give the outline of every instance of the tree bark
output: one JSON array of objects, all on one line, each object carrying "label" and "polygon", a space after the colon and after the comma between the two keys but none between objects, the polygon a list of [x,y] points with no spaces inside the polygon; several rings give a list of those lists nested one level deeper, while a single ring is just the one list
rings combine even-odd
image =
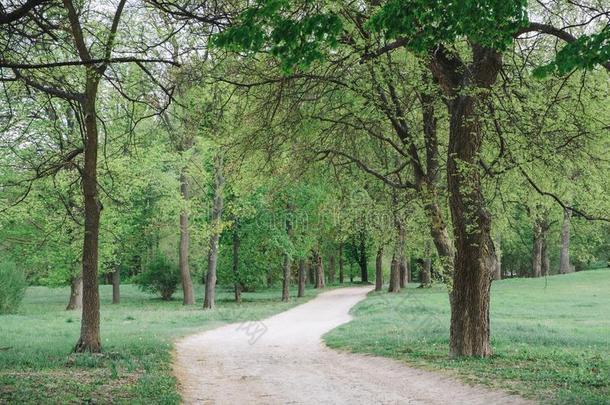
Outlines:
[{"label": "tree bark", "polygon": [[405,255],[406,241],[405,228],[402,219],[397,218],[398,232],[398,242],[397,265],[399,288],[404,288],[406,284],[406,260]]},{"label": "tree bark", "polygon": [[560,262],[559,273],[564,274],[571,273],[573,269],[570,263],[569,247],[570,245],[570,222],[572,211],[568,209],[564,209],[563,215],[563,219],[561,231],[561,241]]},{"label": "tree bark", "polygon": [[306,271],[306,264],[304,259],[300,259],[299,261],[298,274],[298,292],[297,296],[299,297],[303,297],[305,292]]},{"label": "tree bark", "polygon": [[441,45],[433,54],[430,67],[440,86],[449,98],[448,102],[450,118],[447,171],[449,199],[456,249],[453,274],[453,288],[451,294],[450,355],[455,356],[469,356],[486,357],[491,355],[489,312],[491,277],[496,264],[495,250],[491,236],[491,217],[487,209],[483,194],[479,168],[480,153],[483,137],[482,127],[476,107],[486,100],[502,66],[502,56],[495,50],[471,43],[473,62],[466,67],[456,54],[449,55],[449,51]]},{"label": "tree bark", "polygon": [[383,247],[379,247],[377,251],[376,259],[375,278],[375,291],[381,291],[383,286],[383,270],[382,266],[383,256]]},{"label": "tree bark", "polygon": [[533,230],[533,238],[532,261],[532,269],[531,276],[535,278],[540,277],[542,273],[542,246],[543,242],[542,233],[542,229],[538,220],[535,220]]},{"label": "tree bark", "polygon": [[315,288],[324,288],[324,271],[323,267],[322,258],[318,251],[315,255],[316,269],[316,283]]},{"label": "tree bark", "polygon": [[[189,223],[188,212],[184,208],[180,214],[180,230],[179,253],[179,263],[183,293],[183,305],[194,305],[194,296],[193,285],[189,267],[189,248],[190,242],[189,229]],[[185,168],[183,168],[180,174],[181,190],[182,199],[186,202],[189,198],[189,188],[188,179],[185,172]]]},{"label": "tree bark", "polygon": [[494,281],[501,280],[502,278],[502,268],[501,259],[502,255],[501,246],[501,238],[499,235],[496,242],[496,253],[497,259],[495,268],[493,273],[493,277],[492,277]]},{"label": "tree bark", "polygon": [[73,277],[70,281],[70,295],[69,302],[66,308],[66,310],[82,309],[83,280],[82,275],[80,274]]},{"label": "tree bark", "polygon": [[78,352],[101,352],[98,276],[98,260],[99,230],[101,207],[98,196],[97,183],[97,171],[98,133],[96,107],[97,92],[99,81],[99,73],[92,68],[87,68],[87,74],[85,96],[82,102],[84,118],[84,133],[85,137],[84,164],[82,171],[82,187],[84,199],[85,220],[84,225],[84,236],[82,258],[83,270],[82,274],[83,280],[83,299],[80,337],[73,351]]},{"label": "tree bark", "polygon": [[431,262],[432,262],[430,257],[427,257],[423,259],[421,275],[420,280],[420,287],[428,287],[431,283]]},{"label": "tree bark", "polygon": [[217,262],[219,246],[219,240],[221,229],[221,221],[223,206],[223,198],[222,193],[224,184],[223,165],[222,156],[219,154],[215,156],[214,175],[214,193],[211,222],[212,228],[212,233],[209,242],[208,266],[205,283],[205,292],[203,309],[213,309],[215,306],[215,290],[217,278]]},{"label": "tree bark", "polygon": [[344,283],[344,271],[343,252],[343,243],[342,241],[339,245],[339,249],[338,253],[339,259],[338,257],[339,265],[339,283],[342,284]]},{"label": "tree bark", "polygon": [[426,156],[426,172],[422,169],[417,149],[411,149],[412,159],[411,159],[417,187],[420,196],[426,203],[424,207],[430,222],[430,233],[440,259],[447,275],[451,275],[453,271],[454,251],[454,246],[449,234],[439,198],[439,174],[440,170],[437,129],[437,122],[434,105],[435,99],[432,95],[424,92],[420,95],[422,102],[422,117]]},{"label": "tree bark", "polygon": [[120,266],[117,265],[112,273],[112,304],[120,304]]},{"label": "tree bark", "polygon": [[368,260],[366,252],[366,234],[361,231],[360,236],[359,261],[358,259],[361,274],[361,279],[362,283],[368,283]]},{"label": "tree bark", "polygon": [[235,223],[233,231],[232,250],[233,248],[232,267],[234,279],[234,295],[236,303],[241,303],[241,295],[242,289],[239,272],[239,256],[240,240],[238,228],[238,220],[235,220]]},{"label": "tree bark", "polygon": [[328,281],[330,284],[334,284],[335,280],[335,256],[331,254],[329,258],[329,264]]},{"label": "tree bark", "polygon": [[[548,276],[550,271],[550,260],[548,248],[548,242],[547,238],[548,234],[546,232],[543,234],[541,254],[542,258],[541,270],[542,276]],[[500,259],[498,259],[498,264],[500,261]]]},{"label": "tree bark", "polygon": [[285,252],[283,262],[283,268],[282,291],[282,302],[288,302],[290,297],[289,287],[290,283],[291,263],[289,255]]},{"label": "tree bark", "polygon": [[[282,302],[288,302],[290,297],[289,286],[290,288],[291,267],[291,263],[290,256],[286,251],[284,254],[283,271],[283,275]],[[292,209],[290,203],[287,206],[287,211],[288,215],[285,222],[287,237],[290,242],[292,235],[292,226],[290,218],[291,213]]]},{"label": "tree bark", "polygon": [[388,292],[392,293],[396,293],[400,291],[399,269],[399,265],[395,255],[393,255],[391,263],[390,272],[390,276]]},{"label": "tree bark", "polygon": [[315,253],[313,257],[314,258],[313,263],[311,263],[308,267],[308,281],[310,285],[316,285],[316,265]]}]

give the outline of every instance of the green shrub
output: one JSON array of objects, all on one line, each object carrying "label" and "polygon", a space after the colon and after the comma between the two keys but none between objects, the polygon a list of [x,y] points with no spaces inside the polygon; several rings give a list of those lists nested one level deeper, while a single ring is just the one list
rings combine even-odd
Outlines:
[{"label": "green shrub", "polygon": [[176,291],[180,278],[179,268],[175,264],[170,261],[163,255],[157,255],[148,265],[143,273],[134,278],[135,283],[143,290],[160,295],[163,300],[171,300],[173,293]]},{"label": "green shrub", "polygon": [[0,262],[0,313],[7,313],[14,312],[20,304],[23,298],[27,284],[24,274],[16,268],[15,264],[11,262]]}]

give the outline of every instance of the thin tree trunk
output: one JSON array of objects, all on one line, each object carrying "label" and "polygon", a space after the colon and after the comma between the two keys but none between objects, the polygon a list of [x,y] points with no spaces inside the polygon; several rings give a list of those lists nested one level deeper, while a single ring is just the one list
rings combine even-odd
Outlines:
[{"label": "thin tree trunk", "polygon": [[442,214],[439,204],[435,202],[426,207],[431,223],[431,234],[433,242],[447,276],[449,276],[453,273],[455,250]]},{"label": "thin tree trunk", "polygon": [[84,224],[84,236],[82,256],[83,270],[82,274],[83,280],[83,299],[80,337],[74,348],[76,352],[101,352],[100,325],[100,310],[98,280],[98,259],[99,231],[101,208],[98,196],[97,183],[97,170],[98,136],[96,105],[97,89],[99,81],[97,72],[91,68],[87,68],[87,76],[85,94],[82,104],[83,110],[85,131],[84,166],[82,170],[82,185],[84,200],[85,219]]},{"label": "thin tree trunk", "polygon": [[[179,263],[183,293],[183,305],[190,305],[194,304],[194,296],[193,285],[189,267],[189,246],[190,242],[189,229],[189,222],[188,213],[185,207],[180,214],[180,231],[179,254]],[[181,192],[182,197],[185,202],[189,200],[189,188],[188,179],[185,172],[185,168],[183,168],[180,174]]]},{"label": "thin tree trunk", "polygon": [[[547,233],[548,232],[543,233],[541,254],[542,258],[541,270],[542,276],[548,276],[550,271],[550,260],[548,248]],[[498,259],[498,262],[500,262],[500,259]]]},{"label": "thin tree trunk", "polygon": [[400,287],[401,288],[405,288],[408,282],[408,271],[406,257],[402,255],[399,262]]},{"label": "thin tree trunk", "polygon": [[316,276],[315,272],[316,264],[315,254],[313,255],[314,259],[312,264],[311,262],[309,266],[308,267],[308,281],[310,285],[316,285]]},{"label": "thin tree trunk", "polygon": [[305,292],[306,271],[306,264],[304,259],[300,259],[299,261],[298,274],[298,292],[297,296],[299,297],[303,297]]},{"label": "thin tree trunk", "polygon": [[66,310],[82,309],[83,280],[82,275],[80,274],[71,278],[70,285],[70,295],[69,302],[66,308]]},{"label": "thin tree trunk", "polygon": [[420,287],[428,287],[431,283],[431,258],[427,257],[423,259],[421,275],[420,280]]},{"label": "thin tree trunk", "polygon": [[224,184],[223,165],[222,157],[219,153],[215,158],[214,172],[214,193],[212,215],[211,221],[212,231],[209,242],[208,265],[205,286],[205,292],[203,309],[213,309],[215,306],[215,290],[217,278],[217,262],[218,256],[221,221],[223,206],[223,199],[222,192]]},{"label": "thin tree trunk", "polygon": [[338,253],[339,257],[338,262],[339,260],[339,283],[342,284],[344,283],[344,271],[343,252],[343,243],[342,241],[339,245],[339,249]]},{"label": "thin tree trunk", "polygon": [[282,302],[288,302],[290,297],[289,287],[290,283],[291,263],[289,255],[285,252],[283,262],[283,268],[282,291]]},{"label": "thin tree trunk", "polygon": [[273,287],[274,281],[274,276],[273,272],[274,272],[273,268],[269,268],[267,272],[266,278],[266,282],[267,288],[269,288]]},{"label": "thin tree trunk", "polygon": [[238,220],[235,220],[235,223],[233,231],[233,239],[232,243],[233,253],[232,261],[233,259],[232,267],[234,279],[234,293],[236,303],[241,303],[241,296],[242,288],[240,279],[239,268],[239,256],[240,240],[238,228]]},{"label": "thin tree trunk", "polygon": [[493,280],[501,280],[502,278],[502,268],[501,259],[502,255],[501,246],[501,236],[498,236],[496,243],[496,253],[497,259],[495,269],[493,273]]},{"label": "thin tree trunk", "polygon": [[561,231],[561,241],[560,262],[559,273],[564,274],[571,273],[573,269],[570,263],[569,247],[570,245],[570,222],[572,211],[568,209],[564,209],[562,226]]},{"label": "thin tree trunk", "polygon": [[426,156],[426,172],[422,171],[420,160],[417,155],[417,149],[413,149],[411,163],[413,167],[418,192],[423,200],[427,202],[424,207],[430,222],[430,233],[443,267],[447,276],[451,275],[453,271],[454,251],[454,246],[449,234],[441,205],[438,188],[440,170],[437,129],[437,121],[435,113],[435,97],[423,91],[420,95],[422,102],[422,117]]},{"label": "thin tree trunk", "polygon": [[395,255],[393,255],[391,263],[390,272],[390,276],[388,292],[392,293],[396,293],[400,291],[399,269],[399,265]]},{"label": "thin tree trunk", "polygon": [[334,284],[335,280],[335,256],[331,254],[329,258],[329,264],[328,281],[330,284]]},{"label": "thin tree trunk", "polygon": [[375,291],[380,291],[382,290],[383,282],[383,270],[382,266],[383,256],[383,247],[379,247],[376,258],[375,279]]},{"label": "thin tree trunk", "polygon": [[119,304],[120,302],[120,282],[121,278],[120,273],[120,266],[117,265],[112,273],[112,304]]},{"label": "thin tree trunk", "polygon": [[541,276],[542,271],[542,246],[543,242],[542,235],[542,230],[539,221],[535,219],[533,229],[533,237],[532,260],[532,268],[531,277],[537,278]]},{"label": "thin tree trunk", "polygon": [[403,222],[400,218],[397,218],[398,228],[398,244],[397,265],[399,288],[404,288],[406,284],[406,262],[405,255],[406,241],[405,228]]},{"label": "thin tree trunk", "polygon": [[[291,262],[289,254],[287,252],[284,254],[283,271],[283,275],[282,302],[288,302],[290,297],[289,286],[290,288],[291,266]],[[287,237],[290,242],[292,235],[292,224],[290,218],[292,208],[289,203],[287,206],[287,211],[288,215],[285,222]]]},{"label": "thin tree trunk", "polygon": [[315,255],[316,267],[316,283],[315,288],[324,288],[324,272],[322,258],[318,251]]},{"label": "thin tree trunk", "polygon": [[362,283],[368,283],[368,260],[366,252],[366,236],[364,232],[361,232],[360,235],[359,263],[361,274],[361,279]]}]

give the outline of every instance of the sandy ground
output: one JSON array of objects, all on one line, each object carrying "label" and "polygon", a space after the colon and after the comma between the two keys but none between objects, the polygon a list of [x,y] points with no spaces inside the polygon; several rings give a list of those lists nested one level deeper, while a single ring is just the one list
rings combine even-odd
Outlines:
[{"label": "sandy ground", "polygon": [[183,401],[187,404],[229,404],[233,405],[252,404],[521,404],[527,402],[521,398],[479,387],[473,387],[437,374],[412,368],[394,360],[362,355],[336,352],[325,347],[320,339],[323,334],[351,319],[348,313],[350,308],[365,297],[370,287],[334,289],[304,304],[264,320],[224,326],[217,329],[190,336],[177,342],[174,363],[174,372],[178,379]]}]

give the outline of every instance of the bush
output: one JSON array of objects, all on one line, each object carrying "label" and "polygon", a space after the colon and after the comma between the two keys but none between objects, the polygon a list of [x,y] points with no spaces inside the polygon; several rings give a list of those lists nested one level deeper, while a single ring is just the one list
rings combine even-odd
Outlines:
[{"label": "bush", "polygon": [[14,312],[19,306],[23,298],[27,284],[24,274],[16,268],[15,264],[11,262],[0,262],[0,313],[7,313]]},{"label": "bush", "polygon": [[171,300],[173,293],[175,292],[180,281],[180,275],[179,268],[171,262],[163,255],[158,255],[150,262],[144,272],[135,277],[134,281],[143,291],[147,291],[155,294],[159,294],[163,300]]}]

